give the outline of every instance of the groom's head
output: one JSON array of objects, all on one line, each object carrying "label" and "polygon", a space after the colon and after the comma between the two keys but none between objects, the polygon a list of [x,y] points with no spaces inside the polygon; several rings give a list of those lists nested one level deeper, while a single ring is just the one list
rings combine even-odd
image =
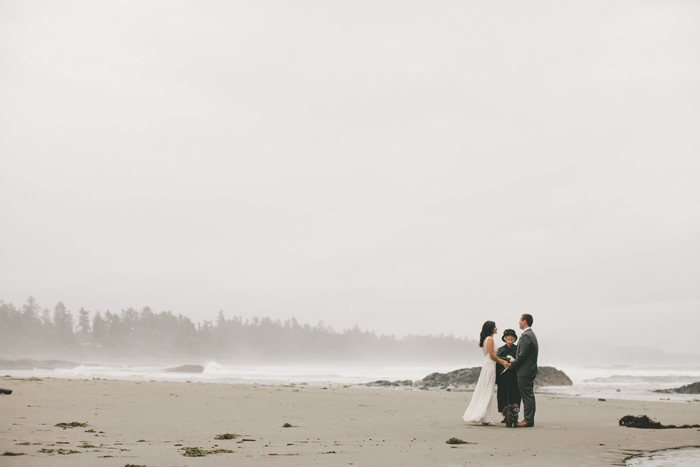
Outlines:
[{"label": "groom's head", "polygon": [[527,327],[531,327],[533,322],[533,318],[532,315],[528,314],[523,314],[520,319],[519,324],[520,329],[526,329]]}]

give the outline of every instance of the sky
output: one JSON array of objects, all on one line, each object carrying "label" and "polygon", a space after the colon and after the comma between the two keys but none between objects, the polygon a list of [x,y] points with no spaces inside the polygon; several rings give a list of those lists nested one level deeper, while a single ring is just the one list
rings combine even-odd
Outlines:
[{"label": "sky", "polygon": [[227,316],[289,318],[342,330],[355,326],[385,334],[450,334],[477,339],[484,320],[495,320],[500,329],[516,328],[520,313],[532,313],[540,342],[577,339],[695,354],[700,317],[700,3],[689,1],[541,2],[385,1],[28,1],[0,0],[0,300],[20,306],[31,294],[48,309],[60,301],[74,312],[151,308],[205,320],[222,310]]}]

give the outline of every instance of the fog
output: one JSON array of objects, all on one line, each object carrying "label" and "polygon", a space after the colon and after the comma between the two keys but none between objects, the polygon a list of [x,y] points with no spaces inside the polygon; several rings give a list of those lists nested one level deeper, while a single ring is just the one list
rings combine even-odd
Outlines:
[{"label": "fog", "polygon": [[558,2],[276,1],[244,2],[186,2],[16,1],[0,0],[0,300],[20,308],[30,295],[51,311],[59,301],[76,317],[79,309],[102,313],[145,308],[189,317],[194,323],[215,320],[220,310],[229,318],[264,318],[328,326],[340,333],[354,327],[384,335],[449,335],[476,340],[484,320],[495,320],[500,330],[515,328],[521,312],[533,314],[543,357],[554,361],[556,352],[583,360],[595,354],[613,361],[647,357],[611,346],[636,346],[676,354],[698,354],[694,333],[700,328],[700,32],[700,4],[683,1]]}]

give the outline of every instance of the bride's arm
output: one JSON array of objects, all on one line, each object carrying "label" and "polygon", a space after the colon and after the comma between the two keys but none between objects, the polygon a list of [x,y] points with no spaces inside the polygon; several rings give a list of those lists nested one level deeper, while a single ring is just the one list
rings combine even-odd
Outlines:
[{"label": "bride's arm", "polygon": [[493,338],[487,338],[486,345],[487,345],[487,349],[491,359],[504,366],[509,365],[505,361],[501,359],[495,354],[494,349],[494,343]]}]

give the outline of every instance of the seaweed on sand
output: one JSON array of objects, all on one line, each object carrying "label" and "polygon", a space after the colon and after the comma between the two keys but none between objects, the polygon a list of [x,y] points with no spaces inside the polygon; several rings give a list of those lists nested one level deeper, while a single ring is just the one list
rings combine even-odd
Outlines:
[{"label": "seaweed on sand", "polygon": [[181,455],[188,457],[203,457],[207,455],[206,451],[203,450],[197,447],[190,447],[184,449],[184,453]]},{"label": "seaweed on sand", "polygon": [[465,441],[455,437],[452,437],[446,441],[446,444],[456,445],[461,444],[476,444],[478,443]]},{"label": "seaweed on sand", "polygon": [[81,427],[85,427],[88,425],[87,422],[81,423],[83,422],[72,422],[68,423],[63,422],[59,423],[58,423],[54,426],[60,427],[64,429],[70,428]]},{"label": "seaweed on sand", "polygon": [[183,456],[190,457],[204,457],[210,454],[231,453],[235,452],[231,450],[221,449],[205,450],[198,447],[188,447],[184,449]]},{"label": "seaweed on sand", "polygon": [[218,440],[224,440],[235,439],[239,436],[238,434],[230,433],[223,433],[225,434],[220,434],[216,435],[215,439]]},{"label": "seaweed on sand", "polygon": [[700,428],[700,425],[664,425],[657,421],[656,421],[645,415],[636,416],[626,415],[619,420],[619,425],[622,426],[636,428],[653,429],[696,428]]}]

